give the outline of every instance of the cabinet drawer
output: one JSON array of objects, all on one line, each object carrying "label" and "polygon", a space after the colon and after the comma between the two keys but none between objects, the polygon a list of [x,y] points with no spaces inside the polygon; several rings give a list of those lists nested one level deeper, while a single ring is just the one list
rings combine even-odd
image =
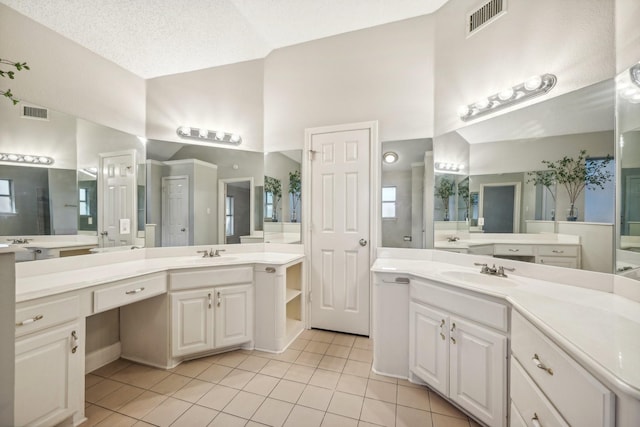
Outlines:
[{"label": "cabinet drawer", "polygon": [[508,323],[508,311],[506,306],[489,300],[449,289],[417,279],[411,279],[410,292],[411,299],[431,305],[448,311],[457,314],[466,318],[502,331],[507,331]]},{"label": "cabinet drawer", "polygon": [[74,296],[47,302],[21,307],[22,303],[16,310],[16,336],[20,336],[73,320],[79,317],[79,296]]},{"label": "cabinet drawer", "polygon": [[119,281],[103,289],[94,292],[94,313],[95,313],[122,306],[161,294],[166,293],[166,275],[164,272],[143,276],[138,278]]},{"label": "cabinet drawer", "polygon": [[578,256],[578,246],[567,246],[541,245],[537,247],[537,254],[541,256],[553,256],[570,257],[574,257]]},{"label": "cabinet drawer", "polygon": [[614,395],[590,374],[518,313],[514,311],[512,315],[512,354],[542,391],[555,406],[567,422],[571,425],[588,427],[593,426],[614,426]]},{"label": "cabinet drawer", "polygon": [[530,256],[534,255],[534,249],[532,245],[521,245],[513,244],[515,245],[503,244],[494,244],[494,255],[500,255],[523,256]]},{"label": "cabinet drawer", "polygon": [[[511,421],[511,426],[518,425],[533,426],[533,420],[537,419],[540,425],[545,427],[560,426],[567,427],[569,426],[516,360],[512,356],[511,361],[511,386],[510,384],[512,406]],[[520,417],[521,424],[518,423],[518,417]],[[516,413],[512,410],[515,406]]]},{"label": "cabinet drawer", "polygon": [[555,266],[569,268],[578,268],[578,263],[577,258],[573,257],[546,256],[539,256],[535,258],[537,263],[551,266]]},{"label": "cabinet drawer", "polygon": [[250,267],[242,267],[239,268],[200,269],[187,271],[170,272],[170,286],[171,290],[178,290],[191,289],[201,287],[212,287],[220,285],[228,285],[253,283],[253,269]]}]

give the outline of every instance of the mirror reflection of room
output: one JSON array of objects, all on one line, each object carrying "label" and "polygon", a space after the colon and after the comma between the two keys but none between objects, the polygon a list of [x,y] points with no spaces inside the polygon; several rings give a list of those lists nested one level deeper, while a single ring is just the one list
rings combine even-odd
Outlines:
[{"label": "mirror reflection of room", "polygon": [[301,224],[303,220],[301,212],[301,200],[302,150],[289,150],[291,151],[270,152],[264,154],[264,188],[263,196],[264,242],[269,243],[301,243]]}]

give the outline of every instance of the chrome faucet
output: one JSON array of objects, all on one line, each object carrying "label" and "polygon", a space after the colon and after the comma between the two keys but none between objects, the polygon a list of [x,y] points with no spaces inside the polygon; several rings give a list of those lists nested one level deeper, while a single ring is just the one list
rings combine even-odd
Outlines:
[{"label": "chrome faucet", "polygon": [[203,258],[214,257],[219,257],[221,256],[220,252],[224,252],[226,250],[224,249],[215,249],[217,250],[210,249],[209,251],[205,250],[201,251],[197,251],[197,253],[201,253],[203,254]]},{"label": "chrome faucet", "polygon": [[492,275],[500,277],[509,277],[505,274],[505,270],[510,271],[515,271],[515,268],[511,268],[502,266],[496,267],[495,263],[491,268],[485,263],[473,263],[477,266],[481,266],[481,270],[480,273],[483,274]]},{"label": "chrome faucet", "polygon": [[34,239],[20,238],[15,238],[11,239],[7,239],[7,240],[12,242],[12,244],[27,244]]},{"label": "chrome faucet", "polygon": [[448,238],[447,236],[447,241],[450,242],[455,242],[459,240],[460,238],[456,236],[449,236]]}]

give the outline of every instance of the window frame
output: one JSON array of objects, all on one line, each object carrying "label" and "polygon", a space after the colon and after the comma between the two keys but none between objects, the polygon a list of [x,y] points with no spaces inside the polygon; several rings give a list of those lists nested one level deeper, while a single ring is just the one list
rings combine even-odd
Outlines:
[{"label": "window frame", "polygon": [[16,211],[15,189],[13,180],[8,178],[0,178],[0,181],[7,181],[8,193],[4,194],[0,194],[0,198],[5,198],[9,199],[10,210],[6,211],[0,211],[0,214],[9,215],[18,213]]},{"label": "window frame", "polygon": [[[382,220],[397,220],[398,216],[397,208],[398,210],[397,201],[397,186],[393,185],[386,186],[382,186],[381,195],[381,214]],[[393,199],[385,200],[384,195],[384,189],[393,189]],[[385,208],[384,210],[385,205],[389,205],[393,206],[393,216],[384,216]]]},{"label": "window frame", "polygon": [[234,212],[235,208],[234,203],[234,196],[227,195],[225,199],[225,237],[235,236]]}]

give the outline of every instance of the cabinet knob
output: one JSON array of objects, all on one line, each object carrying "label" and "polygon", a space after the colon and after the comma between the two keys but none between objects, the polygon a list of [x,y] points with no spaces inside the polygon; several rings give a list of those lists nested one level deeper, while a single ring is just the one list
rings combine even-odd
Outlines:
[{"label": "cabinet knob", "polygon": [[553,368],[548,367],[541,362],[538,355],[534,354],[532,361],[536,366],[538,368],[545,371],[550,375],[553,375],[554,373],[552,369]]},{"label": "cabinet knob", "polygon": [[[450,331],[452,335],[454,332],[456,327],[456,326],[455,322],[453,322],[452,325],[452,327]],[[452,336],[450,338],[453,344],[456,344],[456,339]]]},{"label": "cabinet knob", "polygon": [[276,268],[272,267],[266,267],[265,271],[268,273],[274,273],[276,272]]},{"label": "cabinet knob", "polygon": [[212,297],[210,292],[208,295],[208,308],[212,308]]},{"label": "cabinet knob", "polygon": [[74,329],[71,334],[71,346],[72,344],[71,352],[75,354],[77,351],[78,346],[79,342],[79,339],[76,331]]},{"label": "cabinet knob", "polygon": [[221,295],[219,290],[217,293],[217,306],[220,307],[221,305]]}]

